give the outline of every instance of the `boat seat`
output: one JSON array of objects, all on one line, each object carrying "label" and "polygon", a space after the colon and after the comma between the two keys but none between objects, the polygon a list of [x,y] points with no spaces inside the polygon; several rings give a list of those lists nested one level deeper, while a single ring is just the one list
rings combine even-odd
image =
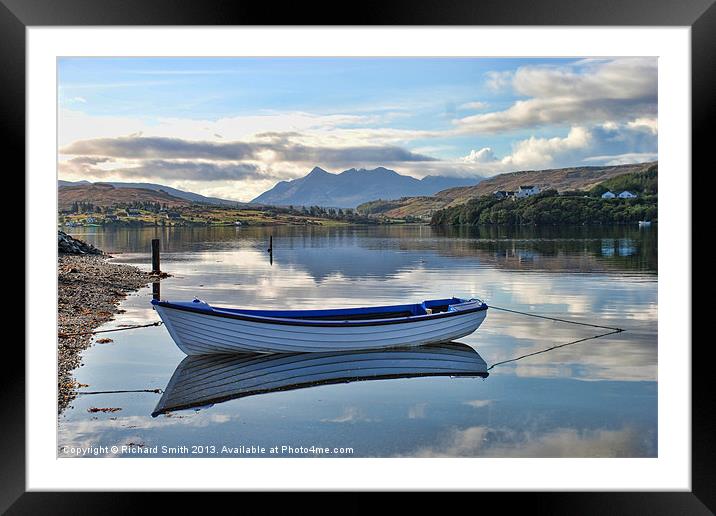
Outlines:
[{"label": "boat seat", "polygon": [[405,317],[409,317],[415,315],[410,311],[396,311],[394,312],[366,313],[360,314],[348,314],[328,315],[312,316],[296,317],[297,319],[316,320],[360,320],[383,319]]}]

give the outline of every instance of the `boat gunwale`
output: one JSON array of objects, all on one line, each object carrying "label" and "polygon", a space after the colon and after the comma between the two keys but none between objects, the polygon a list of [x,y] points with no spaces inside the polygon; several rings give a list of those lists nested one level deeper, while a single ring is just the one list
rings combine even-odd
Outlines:
[{"label": "boat gunwale", "polygon": [[[268,316],[250,315],[223,311],[219,306],[210,310],[183,305],[179,305],[168,301],[154,300],[150,302],[155,306],[209,316],[267,324],[273,324],[293,326],[324,327],[349,327],[372,326],[418,322],[424,322],[474,313],[488,310],[488,305],[483,302],[474,308],[428,314],[420,314],[397,318],[349,320],[339,322],[334,320],[329,320],[286,318]],[[466,304],[473,300],[467,300],[459,304]]]}]

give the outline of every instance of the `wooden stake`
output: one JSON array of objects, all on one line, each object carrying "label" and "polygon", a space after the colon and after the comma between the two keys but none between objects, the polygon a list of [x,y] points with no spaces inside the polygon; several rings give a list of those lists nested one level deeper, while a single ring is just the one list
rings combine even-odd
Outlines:
[{"label": "wooden stake", "polygon": [[273,237],[274,236],[270,235],[269,243],[269,247],[267,250],[268,254],[269,252],[270,265],[274,264],[273,263]]},{"label": "wooden stake", "polygon": [[152,273],[160,274],[160,239],[152,239]]}]

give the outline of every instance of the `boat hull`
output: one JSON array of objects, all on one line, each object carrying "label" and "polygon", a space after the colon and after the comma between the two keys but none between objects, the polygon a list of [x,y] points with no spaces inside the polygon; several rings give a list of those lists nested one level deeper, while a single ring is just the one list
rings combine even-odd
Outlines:
[{"label": "boat hull", "polygon": [[223,353],[262,353],[321,352],[417,346],[453,340],[471,334],[481,325],[486,315],[486,305],[479,301],[472,305],[468,302],[458,310],[443,314],[370,322],[295,322],[284,319],[272,321],[268,318],[243,317],[220,314],[203,313],[165,304],[156,304],[155,308],[178,347],[188,355]]}]

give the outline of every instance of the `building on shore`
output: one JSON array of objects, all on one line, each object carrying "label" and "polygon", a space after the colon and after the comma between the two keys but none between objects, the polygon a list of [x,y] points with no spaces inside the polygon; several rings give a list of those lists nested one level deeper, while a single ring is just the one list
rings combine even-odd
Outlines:
[{"label": "building on shore", "polygon": [[618,196],[619,198],[624,199],[636,198],[638,196],[637,195],[631,192],[627,191],[622,191]]},{"label": "building on shore", "polygon": [[540,187],[533,185],[520,185],[518,189],[513,195],[517,198],[523,198],[531,196],[540,193]]},{"label": "building on shore", "polygon": [[513,191],[494,191],[492,195],[498,199],[514,198],[515,192]]},{"label": "building on shore", "polygon": [[601,196],[602,199],[612,199],[616,198],[616,194],[610,191],[606,191],[608,192],[604,192]]}]

